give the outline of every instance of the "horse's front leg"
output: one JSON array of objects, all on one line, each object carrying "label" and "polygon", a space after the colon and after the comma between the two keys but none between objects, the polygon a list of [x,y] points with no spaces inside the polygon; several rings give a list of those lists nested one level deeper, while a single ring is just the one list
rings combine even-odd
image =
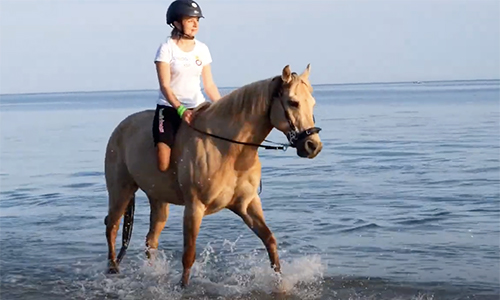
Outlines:
[{"label": "horse's front leg", "polygon": [[230,209],[242,218],[249,228],[261,239],[265,246],[267,250],[271,264],[271,268],[272,266],[276,272],[281,272],[281,270],[277,248],[277,243],[276,239],[271,231],[266,224],[265,221],[260,198],[261,197],[257,196],[245,207],[240,205],[235,207],[231,207]]},{"label": "horse's front leg", "polygon": [[191,203],[187,203],[185,207],[184,214],[183,224],[184,246],[184,250],[182,262],[183,264],[183,273],[181,281],[181,287],[186,287],[189,282],[190,271],[193,264],[195,260],[196,250],[196,241],[204,214],[205,210],[205,206],[196,200],[194,198]]}]

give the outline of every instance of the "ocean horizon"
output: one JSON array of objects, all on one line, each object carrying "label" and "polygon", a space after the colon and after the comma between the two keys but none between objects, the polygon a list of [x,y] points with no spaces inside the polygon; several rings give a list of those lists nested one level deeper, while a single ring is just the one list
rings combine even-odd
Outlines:
[{"label": "ocean horizon", "polygon": [[[312,87],[337,86],[342,86],[385,85],[424,84],[458,83],[477,82],[500,82],[500,78],[497,79],[493,78],[488,79],[486,78],[479,78],[475,79],[454,79],[432,80],[395,81],[365,82],[328,83],[321,83],[317,84],[311,83]],[[0,89],[0,96],[28,95],[47,94],[62,94],[85,93],[102,93],[125,92],[143,92],[158,91],[158,89],[152,88],[145,88],[141,89],[126,89],[104,90],[83,90],[61,91],[30,92],[26,93],[17,92],[15,93],[2,93]],[[219,86],[218,88],[222,90],[232,90],[244,86],[242,85],[238,86]],[[246,84],[252,83],[250,81]]]}]

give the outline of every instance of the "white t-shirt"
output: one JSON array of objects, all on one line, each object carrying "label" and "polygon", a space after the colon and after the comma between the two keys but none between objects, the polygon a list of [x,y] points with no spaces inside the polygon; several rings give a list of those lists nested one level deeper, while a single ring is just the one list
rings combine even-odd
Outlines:
[{"label": "white t-shirt", "polygon": [[[178,47],[174,40],[170,38],[166,42],[162,43],[159,47],[156,54],[155,61],[162,61],[170,64],[171,75],[170,86],[178,100],[187,108],[193,108],[206,101],[201,91],[201,75],[203,66],[210,64],[212,60],[210,52],[207,45],[195,39],[195,45],[193,50],[189,52],[185,52]],[[157,103],[161,105],[171,106],[163,94],[160,89]]]}]

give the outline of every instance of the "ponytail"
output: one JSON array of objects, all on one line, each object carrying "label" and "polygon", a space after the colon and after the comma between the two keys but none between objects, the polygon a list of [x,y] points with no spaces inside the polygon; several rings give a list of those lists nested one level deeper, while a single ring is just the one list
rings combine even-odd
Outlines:
[{"label": "ponytail", "polygon": [[174,27],[171,32],[171,38],[176,39],[181,39],[183,35],[182,33],[179,29],[174,26]]}]

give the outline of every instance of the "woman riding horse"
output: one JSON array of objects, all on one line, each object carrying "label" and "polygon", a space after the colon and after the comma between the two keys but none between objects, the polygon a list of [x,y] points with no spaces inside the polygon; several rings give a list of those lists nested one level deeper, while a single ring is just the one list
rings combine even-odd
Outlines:
[{"label": "woman riding horse", "polygon": [[[148,110],[133,114],[124,119],[113,131],[107,145],[105,159],[105,176],[109,202],[108,214],[105,220],[108,249],[109,272],[118,272],[118,266],[125,253],[131,236],[135,203],[135,193],[139,188],[146,194],[151,207],[149,231],[146,238],[146,245],[152,249],[157,249],[159,236],[166,223],[170,204],[184,205],[183,228],[184,237],[182,286],[188,285],[191,268],[195,260],[196,241],[203,217],[227,208],[240,216],[245,223],[261,240],[266,247],[272,267],[276,272],[280,272],[276,238],[266,224],[259,196],[257,192],[261,176],[261,166],[257,150],[273,128],[283,132],[299,157],[312,159],[322,151],[322,144],[318,135],[320,128],[315,127],[313,113],[315,102],[309,80],[309,65],[301,75],[291,72],[287,65],[281,75],[251,83],[235,90],[209,106],[195,108],[196,120],[189,125],[185,122],[181,123],[171,155],[171,166],[164,172],[157,169],[157,157],[150,130],[151,119],[155,112]],[[122,246],[117,259],[115,253],[115,242],[121,218],[125,213]]]}]

